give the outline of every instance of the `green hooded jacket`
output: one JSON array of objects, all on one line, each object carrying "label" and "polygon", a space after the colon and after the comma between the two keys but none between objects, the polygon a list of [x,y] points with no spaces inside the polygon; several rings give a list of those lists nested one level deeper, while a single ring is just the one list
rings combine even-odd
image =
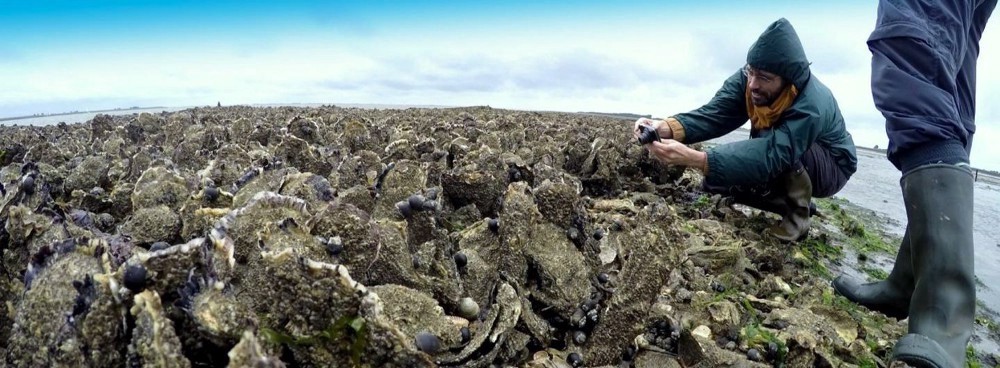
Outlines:
[{"label": "green hooded jacket", "polygon": [[[789,22],[783,18],[771,24],[750,48],[747,58],[748,65],[776,74],[793,83],[800,93],[772,127],[751,132],[751,139],[717,146],[707,151],[708,169],[705,179],[707,184],[714,186],[755,186],[767,184],[792,167],[815,142],[829,151],[847,179],[856,171],[857,161],[855,147],[837,103],[830,90],[811,74],[809,64],[798,36]],[[741,69],[727,79],[710,102],[697,110],[673,116],[683,127],[685,143],[695,143],[719,137],[736,129],[749,120],[745,98],[748,81]]]}]

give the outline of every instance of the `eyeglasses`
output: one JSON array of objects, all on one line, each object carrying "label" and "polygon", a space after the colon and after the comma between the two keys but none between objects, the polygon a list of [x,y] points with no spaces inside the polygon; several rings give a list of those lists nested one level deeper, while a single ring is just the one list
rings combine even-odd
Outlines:
[{"label": "eyeglasses", "polygon": [[765,83],[770,83],[776,80],[778,78],[775,76],[770,76],[766,75],[762,72],[748,65],[743,67],[742,73],[749,79],[755,78]]}]

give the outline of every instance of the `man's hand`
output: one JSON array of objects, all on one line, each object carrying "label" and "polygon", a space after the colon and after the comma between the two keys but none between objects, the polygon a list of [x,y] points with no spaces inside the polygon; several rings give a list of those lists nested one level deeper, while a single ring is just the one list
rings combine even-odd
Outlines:
[{"label": "man's hand", "polygon": [[679,165],[697,168],[704,172],[707,168],[707,153],[692,149],[681,143],[671,139],[662,139],[661,141],[651,143],[646,147],[654,158],[662,163],[670,165]]},{"label": "man's hand", "polygon": [[638,140],[640,132],[639,126],[644,125],[649,126],[655,129],[659,135],[661,139],[670,139],[674,137],[670,128],[665,121],[661,120],[657,120],[646,118],[640,118],[634,123],[633,130],[633,139]]}]

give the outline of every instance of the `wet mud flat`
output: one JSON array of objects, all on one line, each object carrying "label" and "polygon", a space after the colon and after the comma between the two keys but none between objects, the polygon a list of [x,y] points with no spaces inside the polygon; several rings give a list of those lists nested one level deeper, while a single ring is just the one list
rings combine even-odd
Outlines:
[{"label": "wet mud flat", "polygon": [[203,108],[164,113],[97,117],[85,123],[34,127],[0,127],[0,183],[4,184],[0,206],[0,366],[235,366],[399,366],[659,367],[682,366],[883,366],[895,339],[905,331],[905,324],[853,305],[831,293],[830,269],[859,235],[835,215],[818,220],[806,241],[785,245],[761,234],[774,218],[740,208],[718,207],[717,199],[699,192],[699,174],[655,164],[627,133],[631,121],[583,115],[513,111],[488,108],[373,110],[331,107]]}]

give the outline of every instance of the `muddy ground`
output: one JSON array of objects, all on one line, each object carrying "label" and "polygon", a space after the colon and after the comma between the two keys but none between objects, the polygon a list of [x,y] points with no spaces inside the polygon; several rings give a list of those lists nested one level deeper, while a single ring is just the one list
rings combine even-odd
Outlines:
[{"label": "muddy ground", "polygon": [[[889,249],[884,239],[834,201],[819,202],[823,213],[805,241],[785,245],[760,234],[775,219],[744,208],[724,207],[698,190],[699,174],[657,164],[630,138],[630,122],[602,116],[498,110],[487,108],[377,110],[330,108],[210,108],[126,116],[99,115],[85,124],[0,128],[0,181],[3,185],[0,243],[0,366],[473,366],[573,367],[578,366],[692,367],[697,366],[880,367],[906,324],[860,308],[833,294],[828,280],[844,257]],[[996,357],[971,352],[977,362],[993,367]],[[996,326],[985,326],[979,333],[995,340]]]}]

